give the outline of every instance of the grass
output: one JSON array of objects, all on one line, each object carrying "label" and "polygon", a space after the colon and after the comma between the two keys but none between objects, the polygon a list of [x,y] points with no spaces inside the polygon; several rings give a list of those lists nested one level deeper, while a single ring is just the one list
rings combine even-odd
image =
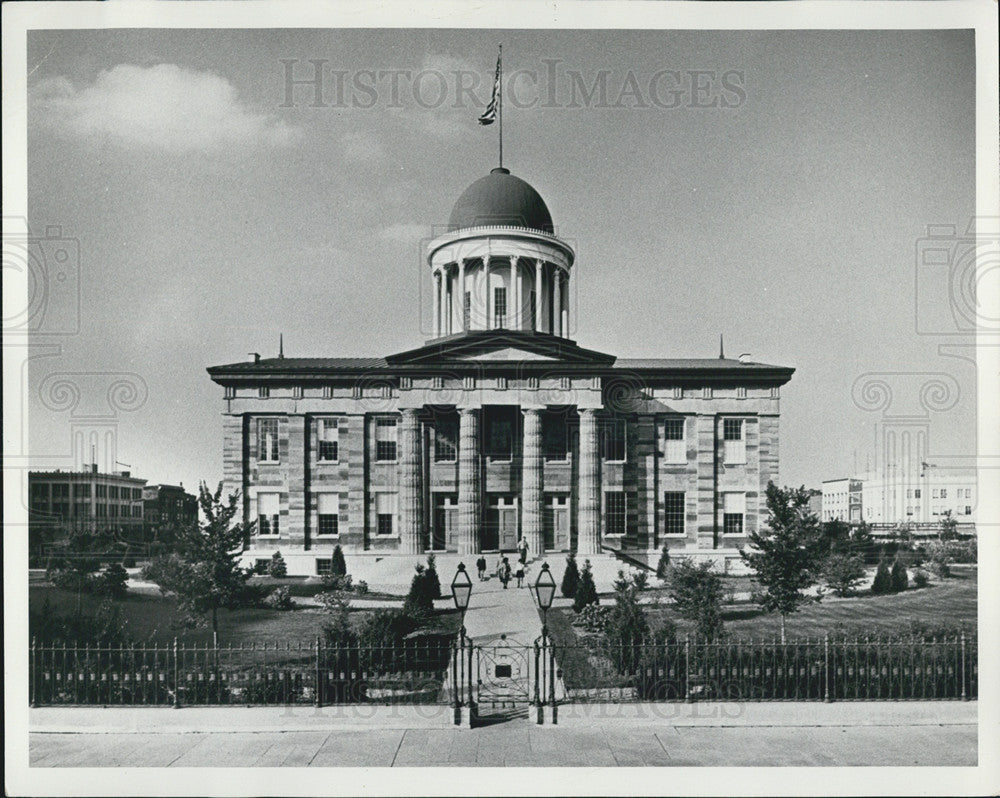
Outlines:
[{"label": "grass", "polygon": [[[219,610],[219,637],[223,644],[278,642],[309,643],[322,634],[322,627],[327,617],[319,608],[302,608],[284,611],[261,608],[249,608],[236,610]],[[154,592],[130,591],[126,598],[116,603],[125,618],[128,638],[160,644],[170,642],[176,637],[182,643],[193,645],[211,644],[212,628],[201,627],[190,629],[178,626],[177,603]],[[32,614],[40,612],[47,599],[52,612],[62,615],[74,614],[77,610],[77,594],[45,584],[30,584],[29,589],[29,609]],[[460,623],[457,611],[436,611],[432,624],[450,633],[457,633]],[[81,613],[93,616],[101,602],[96,596],[84,594],[81,598]],[[351,625],[359,626],[374,610],[350,609]]]}]

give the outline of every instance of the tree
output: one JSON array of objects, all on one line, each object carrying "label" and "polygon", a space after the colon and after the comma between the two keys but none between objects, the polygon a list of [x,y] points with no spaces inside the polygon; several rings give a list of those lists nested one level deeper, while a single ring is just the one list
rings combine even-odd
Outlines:
[{"label": "tree", "polygon": [[755,571],[757,581],[766,589],[760,596],[760,606],[766,612],[778,612],[781,616],[781,636],[784,643],[786,615],[796,612],[802,604],[819,599],[805,594],[804,590],[817,582],[817,538],[819,534],[819,520],[809,509],[809,491],[804,488],[780,488],[769,481],[766,494],[767,511],[766,528],[747,535],[751,551],[741,550],[741,557]]},{"label": "tree", "polygon": [[842,520],[836,519],[821,523],[818,537],[817,556],[823,558],[832,554],[842,553],[848,550],[850,546],[850,526]]},{"label": "tree", "polygon": [[347,574],[346,564],[343,552],[340,544],[338,544],[334,547],[331,564],[331,575],[335,577],[341,577]]},{"label": "tree", "polygon": [[823,567],[823,575],[827,585],[837,596],[844,597],[852,595],[856,587],[865,579],[865,570],[863,558],[858,554],[853,554],[845,552],[831,554],[827,559]]},{"label": "tree", "polygon": [[628,576],[621,569],[614,583],[615,603],[611,608],[605,625],[604,636],[608,652],[619,673],[631,673],[635,671],[641,657],[643,644],[650,636],[650,628],[644,612],[639,602],[639,597],[645,586],[646,578],[645,572]]},{"label": "tree", "polygon": [[124,598],[127,594],[128,575],[126,569],[118,563],[113,563],[108,565],[96,580],[97,591],[108,598],[117,599]]},{"label": "tree", "polygon": [[874,595],[884,595],[892,592],[892,582],[890,570],[885,559],[881,559],[878,564],[871,590]]},{"label": "tree", "polygon": [[283,578],[287,576],[287,566],[280,552],[276,550],[268,564],[268,575],[273,578]]},{"label": "tree", "polygon": [[668,543],[665,542],[663,546],[657,566],[656,573],[657,578],[664,580],[669,578],[670,565],[671,565]]},{"label": "tree", "polygon": [[440,580],[436,570],[436,556],[431,552],[427,557],[427,565],[425,575],[427,590],[432,599],[436,599],[441,598]]},{"label": "tree", "polygon": [[958,522],[953,516],[951,510],[947,510],[942,515],[939,534],[939,540],[946,541],[958,539]]},{"label": "tree", "polygon": [[890,574],[890,583],[892,592],[902,592],[906,590],[909,582],[907,571],[903,562],[897,558],[894,562]]},{"label": "tree", "polygon": [[409,592],[404,602],[403,611],[407,614],[419,618],[423,618],[433,611],[434,596],[432,592],[433,586],[429,579],[426,567],[418,563],[415,567],[415,574],[412,580]]},{"label": "tree", "polygon": [[585,607],[592,604],[599,604],[599,599],[593,578],[590,560],[586,559],[584,565],[574,597],[573,610],[578,613]]},{"label": "tree", "polygon": [[199,502],[204,521],[178,529],[175,553],[156,559],[145,572],[159,587],[164,594],[176,596],[180,610],[189,624],[198,624],[210,619],[214,635],[218,635],[218,609],[243,606],[250,602],[252,594],[247,584],[251,572],[239,567],[239,558],[244,542],[252,532],[255,523],[233,522],[240,512],[239,493],[235,492],[223,501],[221,481],[214,495],[203,482],[199,487]]},{"label": "tree", "polygon": [[707,641],[715,640],[722,632],[723,624],[721,612],[724,590],[720,576],[713,571],[713,562],[706,560],[696,565],[689,558],[683,558],[671,567],[668,579],[669,594],[674,603],[675,609],[680,616],[694,623],[698,637]]},{"label": "tree", "polygon": [[851,529],[849,542],[851,551],[865,558],[865,562],[875,562],[875,558],[869,559],[873,554],[875,547],[871,532],[871,527],[863,520]]},{"label": "tree", "polygon": [[579,572],[574,553],[567,554],[567,561],[561,584],[561,592],[564,597],[571,598],[575,597],[579,582]]}]

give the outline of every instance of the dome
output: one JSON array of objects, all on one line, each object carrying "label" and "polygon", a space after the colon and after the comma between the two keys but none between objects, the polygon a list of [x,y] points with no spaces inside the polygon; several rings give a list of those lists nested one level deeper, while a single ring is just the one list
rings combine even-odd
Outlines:
[{"label": "dome", "polygon": [[484,226],[514,226],[530,228],[553,234],[553,222],[545,202],[535,189],[525,181],[512,175],[506,168],[494,168],[490,174],[475,181],[464,191],[453,208],[448,227],[452,231],[466,228]]}]

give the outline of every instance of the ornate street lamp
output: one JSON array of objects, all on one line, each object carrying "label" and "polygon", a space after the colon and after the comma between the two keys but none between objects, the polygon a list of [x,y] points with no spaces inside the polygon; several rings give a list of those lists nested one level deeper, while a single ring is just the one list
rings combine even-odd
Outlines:
[{"label": "ornate street lamp", "polygon": [[472,583],[463,563],[459,563],[456,573],[452,581],[451,585],[455,607],[462,612],[462,619],[461,636],[464,642],[465,633],[464,620],[466,611],[468,607],[472,590]]},{"label": "ornate street lamp", "polygon": [[[554,660],[549,649],[547,639],[547,613],[552,605],[556,589],[556,582],[550,571],[548,563],[543,563],[535,583],[534,589],[538,605],[542,612],[543,620],[540,651],[538,639],[535,643],[535,666],[536,674],[542,674],[539,658],[548,665],[549,699],[552,709],[554,723],[556,710],[554,688]],[[534,701],[537,708],[537,724],[543,724],[543,712],[544,697],[540,695],[540,678],[535,679],[535,697]]]},{"label": "ornate street lamp", "polygon": [[[459,563],[456,573],[451,584],[453,600],[456,608],[461,612],[460,644],[455,654],[453,662],[454,720],[455,725],[461,725],[461,709],[462,703],[460,690],[465,682],[465,662],[464,657],[466,630],[465,625],[465,616],[470,600],[472,589],[472,583],[463,563]],[[471,687],[469,699],[471,707]],[[470,660],[470,674],[471,672],[471,658]]]},{"label": "ornate street lamp", "polygon": [[543,613],[543,621],[542,636],[544,641],[547,635],[547,612],[551,607],[553,602],[556,589],[556,583],[554,578],[550,571],[548,563],[543,563],[535,584],[535,591],[539,607]]}]

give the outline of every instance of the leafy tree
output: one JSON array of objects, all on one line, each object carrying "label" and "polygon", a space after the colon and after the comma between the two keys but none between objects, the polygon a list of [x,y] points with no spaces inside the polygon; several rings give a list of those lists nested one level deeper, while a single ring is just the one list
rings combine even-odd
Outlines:
[{"label": "leafy tree", "polygon": [[657,578],[664,580],[668,579],[671,563],[668,543],[664,543],[657,566],[656,573]]},{"label": "leafy tree", "polygon": [[766,589],[760,597],[761,608],[766,612],[779,612],[781,616],[781,637],[785,641],[785,618],[790,613],[797,612],[801,605],[819,599],[805,594],[804,590],[816,583],[819,562],[816,554],[819,522],[816,516],[809,511],[809,491],[803,487],[781,489],[769,481],[767,488],[766,499],[768,513],[766,528],[751,533],[747,538],[752,551],[741,550],[741,557],[756,573],[756,580]]},{"label": "leafy tree", "polygon": [[96,591],[109,598],[116,599],[124,598],[127,594],[128,575],[126,569],[118,563],[108,565],[96,580]]},{"label": "leafy tree", "polygon": [[650,636],[650,628],[644,612],[639,602],[639,597],[645,586],[646,578],[645,572],[628,576],[620,570],[614,584],[614,604],[610,609],[604,630],[605,643],[609,654],[619,673],[631,673],[635,671],[642,654],[642,646]]},{"label": "leafy tree", "polygon": [[331,576],[345,576],[347,573],[345,558],[340,544],[338,544],[334,547],[331,564]]},{"label": "leafy tree", "polygon": [[951,510],[947,510],[942,515],[939,534],[939,539],[943,541],[958,540],[958,522],[953,516]]},{"label": "leafy tree", "polygon": [[569,553],[567,556],[567,561],[561,584],[561,592],[564,597],[571,598],[575,596],[579,582],[579,572],[576,560],[575,554]]},{"label": "leafy tree", "polygon": [[901,592],[906,590],[908,585],[908,576],[906,568],[904,564],[900,559],[896,559],[893,564],[890,574],[890,583],[892,592]]},{"label": "leafy tree", "polygon": [[283,578],[287,576],[287,567],[284,559],[280,552],[276,550],[268,564],[268,575],[273,578]]},{"label": "leafy tree", "polygon": [[823,575],[827,585],[836,596],[844,597],[852,595],[856,587],[865,579],[865,570],[863,558],[858,554],[853,554],[846,552],[841,552],[830,555],[825,562],[823,568]]},{"label": "leafy tree", "polygon": [[431,552],[427,557],[427,565],[425,574],[426,584],[426,589],[433,599],[441,598],[440,580],[436,570],[436,556]]},{"label": "leafy tree", "polygon": [[433,612],[433,585],[428,578],[427,570],[424,565],[418,563],[415,567],[416,572],[412,580],[409,592],[404,602],[403,610],[407,614],[421,619]]},{"label": "leafy tree", "polygon": [[845,521],[835,519],[820,524],[820,533],[817,537],[817,556],[822,559],[832,554],[846,552],[850,547],[850,538],[851,528]]},{"label": "leafy tree", "polygon": [[871,590],[876,595],[884,595],[892,592],[892,580],[889,567],[885,559],[879,561]]},{"label": "leafy tree", "polygon": [[239,493],[235,492],[223,501],[221,481],[214,495],[203,482],[199,487],[199,502],[204,522],[179,529],[174,554],[155,559],[145,573],[159,586],[162,593],[175,596],[186,623],[195,625],[210,619],[213,633],[218,634],[218,609],[235,608],[251,603],[253,594],[247,583],[251,572],[239,567],[239,558],[244,542],[252,532],[255,523],[233,522],[240,512]]},{"label": "leafy tree", "polygon": [[695,624],[697,636],[707,641],[715,640],[722,632],[723,624],[721,610],[724,592],[721,578],[713,569],[713,562],[706,560],[696,565],[689,558],[683,558],[671,567],[668,583],[668,592],[679,615]]},{"label": "leafy tree", "polygon": [[599,599],[593,578],[590,560],[586,559],[584,564],[574,596],[573,610],[578,613],[585,607],[592,604],[599,604]]},{"label": "leafy tree", "polygon": [[335,594],[326,593],[317,596],[325,611],[326,619],[322,625],[325,641],[329,646],[346,648],[357,645],[358,637],[351,626],[349,616],[350,606],[349,601]]}]

